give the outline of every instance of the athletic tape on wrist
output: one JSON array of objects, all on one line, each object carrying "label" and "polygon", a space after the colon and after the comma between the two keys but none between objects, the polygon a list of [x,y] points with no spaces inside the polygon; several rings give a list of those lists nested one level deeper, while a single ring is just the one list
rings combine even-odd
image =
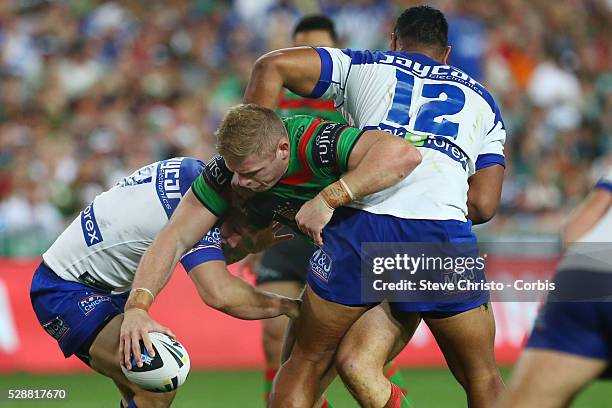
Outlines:
[{"label": "athletic tape on wrist", "polygon": [[153,293],[150,289],[143,287],[139,287],[141,288],[136,288],[132,289],[132,292],[142,291],[148,293],[154,301],[155,298],[155,296]]},{"label": "athletic tape on wrist", "polygon": [[339,180],[339,181],[342,186],[348,194],[352,202],[355,198],[355,197],[352,191],[347,184],[341,177]]},{"label": "athletic tape on wrist", "polygon": [[[133,288],[127,302],[123,310],[127,310],[135,308],[141,309],[147,311],[155,298],[151,290],[144,288]],[[140,293],[146,293],[151,297],[150,302],[147,302],[147,298],[143,298],[143,295],[140,295]]]},{"label": "athletic tape on wrist", "polygon": [[126,303],[125,308],[124,306],[124,311],[127,311],[131,309],[139,309],[148,312],[149,306],[143,303],[137,302],[133,302],[135,303]]},{"label": "athletic tape on wrist", "polygon": [[336,181],[328,186],[319,193],[324,202],[332,209],[334,209],[349,203],[352,199],[349,193],[340,181]]}]

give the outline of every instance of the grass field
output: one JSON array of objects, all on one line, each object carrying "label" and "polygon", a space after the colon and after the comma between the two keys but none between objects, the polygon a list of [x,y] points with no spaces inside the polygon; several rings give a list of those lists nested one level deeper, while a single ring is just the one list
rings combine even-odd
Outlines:
[{"label": "grass field", "polygon": [[[224,408],[263,407],[262,374],[256,371],[222,372],[200,372],[191,372],[189,379],[180,390],[173,406],[182,407]],[[0,376],[0,387],[5,397],[7,388],[66,388],[69,394],[67,401],[55,402],[44,401],[36,402],[8,402],[4,399],[0,399],[0,407],[14,407],[51,408],[56,407],[79,408],[83,407],[92,408],[118,407],[118,395],[111,381],[94,374],[64,375],[39,375],[17,374],[9,376]],[[448,408],[465,406],[463,392],[445,369],[412,369],[403,371],[410,385],[411,398],[416,407],[439,407]],[[572,406],[582,408],[600,408],[612,406],[612,383],[598,382],[587,389]],[[357,407],[341,384],[337,380],[328,392],[329,399],[335,408],[348,408]],[[510,370],[504,370],[503,374],[507,378]]]}]

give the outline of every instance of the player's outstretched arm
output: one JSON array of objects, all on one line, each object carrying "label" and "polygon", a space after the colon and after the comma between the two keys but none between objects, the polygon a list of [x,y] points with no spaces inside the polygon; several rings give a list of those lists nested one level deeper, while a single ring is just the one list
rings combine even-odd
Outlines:
[{"label": "player's outstretched arm", "polygon": [[[562,230],[561,235],[563,245],[566,246],[578,240],[593,228],[598,221],[606,214],[612,205],[612,189],[606,188],[595,188],[571,215]],[[612,187],[612,178],[609,184]]]},{"label": "player's outstretched arm", "polygon": [[317,51],[309,47],[297,47],[274,51],[266,54],[258,59],[253,68],[243,101],[245,103],[253,103],[274,109],[282,88],[285,87],[298,94],[307,97],[311,94],[319,79],[321,68],[321,61]]},{"label": "player's outstretched arm", "polygon": [[271,318],[281,315],[286,315],[291,318],[297,317],[299,310],[299,300],[285,297],[259,290],[241,279],[231,274],[227,269],[225,262],[221,261],[210,261],[192,268],[189,274],[202,300],[208,305],[222,312],[237,318],[248,320]]},{"label": "player's outstretched arm", "polygon": [[296,222],[300,229],[318,245],[323,245],[321,233],[324,228],[332,217],[334,209],[347,204],[358,198],[381,191],[398,183],[409,174],[421,161],[421,156],[416,147],[406,140],[379,130],[371,130],[365,132],[356,143],[348,158],[347,171],[340,180],[326,187],[314,198],[304,204],[296,215]]},{"label": "player's outstretched arm", "polygon": [[121,355],[125,358],[122,362],[129,370],[130,366],[130,353],[133,353],[138,365],[142,365],[139,342],[142,339],[149,353],[154,356],[154,351],[148,335],[149,332],[158,331],[173,335],[169,330],[150,318],[147,312],[155,297],[167,282],[181,256],[207,233],[215,224],[218,218],[199,202],[194,194],[190,189],[181,201],[167,225],[162,229],[144,255],[136,271],[131,291],[124,309],[124,319],[121,327],[120,342]]},{"label": "player's outstretched arm", "polygon": [[468,179],[469,186],[467,203],[468,211],[468,218],[475,225],[482,224],[490,220],[495,214],[500,202],[504,173],[504,167],[496,164],[479,170]]}]

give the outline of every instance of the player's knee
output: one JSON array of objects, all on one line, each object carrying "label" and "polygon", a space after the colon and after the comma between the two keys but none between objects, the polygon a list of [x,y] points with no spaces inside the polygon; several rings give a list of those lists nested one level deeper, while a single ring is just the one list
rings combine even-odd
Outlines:
[{"label": "player's knee", "polygon": [[169,392],[163,393],[153,393],[142,391],[138,391],[134,397],[134,402],[138,407],[155,408],[166,408],[170,406],[176,394],[176,391]]},{"label": "player's knee", "polygon": [[339,375],[347,384],[350,388],[350,384],[354,382],[356,378],[364,373],[369,368],[367,362],[361,357],[360,353],[356,353],[351,350],[341,349],[336,354],[334,362]]},{"label": "player's knee", "polygon": [[480,372],[466,375],[463,382],[460,381],[466,392],[471,393],[486,394],[492,396],[492,397],[498,395],[503,390],[504,386],[501,376],[497,367],[490,367],[492,368],[485,369]]}]

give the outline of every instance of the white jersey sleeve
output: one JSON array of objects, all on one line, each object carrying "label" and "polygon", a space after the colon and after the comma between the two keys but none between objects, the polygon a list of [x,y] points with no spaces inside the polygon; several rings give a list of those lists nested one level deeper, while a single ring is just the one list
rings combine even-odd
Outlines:
[{"label": "white jersey sleeve", "polygon": [[[569,245],[558,267],[559,270],[587,271],[595,271],[599,272],[612,273],[612,207],[610,207],[593,226],[593,227],[575,242]],[[609,166],[601,179],[595,184],[594,189],[606,191],[608,194],[612,194],[612,166]]]},{"label": "white jersey sleeve", "polygon": [[608,190],[608,191],[612,192],[612,165],[610,165],[606,170],[603,175],[596,184],[594,188],[599,188]]},{"label": "white jersey sleeve", "polygon": [[491,128],[487,133],[483,140],[482,146],[476,158],[475,167],[475,171],[477,171],[497,164],[505,166],[504,146],[506,139],[506,130],[499,109],[496,105]]},{"label": "white jersey sleeve", "polygon": [[321,71],[320,78],[310,97],[323,99],[334,100],[336,108],[342,105],[344,100],[344,91],[351,66],[351,58],[339,49],[319,47],[314,49],[318,52],[321,62]]},{"label": "white jersey sleeve", "polygon": [[[579,242],[588,243],[612,243],[612,206],[607,211],[593,227],[593,228],[577,241]],[[612,195],[612,166],[608,166],[608,167],[602,176],[597,182],[593,189],[606,191]],[[612,252],[610,252],[610,247],[608,244],[607,249],[608,254],[607,261],[608,268],[612,270]]]}]

